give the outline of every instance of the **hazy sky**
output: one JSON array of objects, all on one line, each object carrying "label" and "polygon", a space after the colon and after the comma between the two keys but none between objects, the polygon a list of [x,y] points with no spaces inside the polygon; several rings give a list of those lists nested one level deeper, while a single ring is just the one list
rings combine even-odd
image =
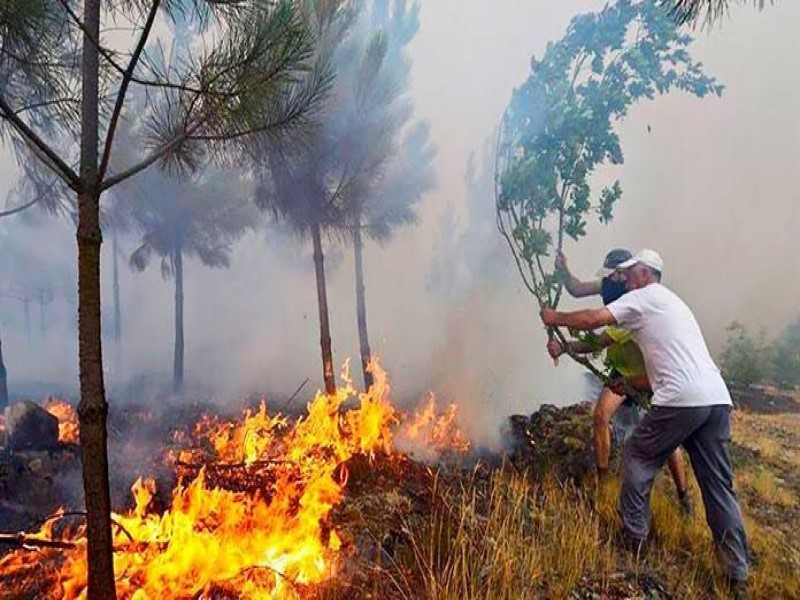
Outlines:
[{"label": "hazy sky", "polygon": [[[666,281],[693,307],[712,347],[719,348],[726,324],[734,319],[776,331],[800,312],[800,267],[797,260],[800,209],[795,178],[800,170],[800,42],[795,33],[800,22],[800,4],[784,0],[760,13],[749,7],[736,9],[729,20],[709,32],[700,32],[692,51],[727,88],[723,97],[700,100],[678,94],[636,107],[621,127],[625,165],[602,175],[620,177],[625,192],[610,227],[593,224],[585,241],[567,248],[574,272],[589,276],[610,246],[653,247],[664,255]],[[547,42],[560,36],[574,13],[601,8],[604,2],[557,0],[422,0],[421,30],[412,44],[412,93],[417,117],[429,120],[437,154],[438,190],[424,198],[421,226],[402,233],[386,248],[368,246],[366,259],[367,297],[373,348],[381,355],[400,396],[414,395],[432,387],[460,403],[490,430],[510,411],[530,412],[540,401],[571,402],[580,396],[580,369],[567,365],[554,369],[544,354],[544,335],[537,319],[534,301],[512,276],[501,285],[475,281],[464,294],[444,296],[426,288],[434,253],[441,243],[440,216],[452,210],[464,228],[466,220],[464,176],[469,152],[479,151],[497,123],[514,87],[525,80],[532,54],[541,55]],[[316,298],[310,252],[304,245],[268,246],[263,233],[247,239],[236,251],[230,271],[213,271],[189,264],[186,275],[186,378],[203,382],[232,397],[251,390],[288,393],[307,376],[320,386]],[[156,271],[135,276],[125,267],[122,282],[125,319],[124,372],[171,371],[172,289]],[[74,325],[68,324],[69,306],[62,307],[64,324],[45,340],[28,342],[19,326],[20,304],[2,297],[0,307],[10,379],[52,379],[75,387]],[[332,251],[327,260],[335,361],[357,356],[351,251]],[[51,255],[65,261],[74,253],[73,235],[65,225],[38,232],[7,222],[0,227],[37,245],[52,246]],[[13,164],[6,155],[0,158],[0,193],[13,181]],[[110,283],[110,263],[105,260],[105,282]],[[497,269],[510,268],[510,253]]]},{"label": "hazy sky", "polygon": [[[598,257],[609,245],[652,246],[664,254],[669,282],[683,293],[702,317],[716,322],[739,318],[778,327],[798,312],[800,297],[800,267],[795,259],[800,212],[794,178],[800,164],[800,40],[790,32],[800,21],[800,4],[781,1],[760,14],[750,8],[735,9],[731,18],[710,32],[700,32],[692,52],[728,87],[722,99],[698,99],[678,94],[638,106],[621,128],[626,164],[615,173],[621,177],[625,192],[614,223],[606,229],[595,227],[580,249],[572,252],[575,271],[594,272]],[[419,111],[432,122],[434,136],[440,148],[439,167],[442,196],[455,196],[461,184],[465,153],[481,144],[505,107],[511,89],[525,78],[531,53],[541,54],[546,41],[560,35],[574,11],[600,8],[604,2],[532,1],[463,2],[452,0],[423,3],[423,27],[414,48],[414,91]]]}]

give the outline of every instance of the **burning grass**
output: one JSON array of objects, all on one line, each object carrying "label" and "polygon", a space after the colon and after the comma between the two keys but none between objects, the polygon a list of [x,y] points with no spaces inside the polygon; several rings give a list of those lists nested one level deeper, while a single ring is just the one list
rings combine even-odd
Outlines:
[{"label": "burning grass", "polygon": [[438,409],[436,396],[431,392],[424,403],[414,411],[402,416],[403,426],[397,435],[396,444],[399,449],[417,455],[424,460],[428,460],[444,454],[453,454],[464,456],[469,453],[472,444],[458,426],[458,406],[454,403],[449,404],[441,413]]},{"label": "burning grass", "polygon": [[[413,459],[401,450],[413,450],[415,455],[461,456],[468,440],[457,427],[455,408],[438,409],[432,396],[417,410],[403,415],[393,407],[385,373],[375,370],[376,386],[367,394],[356,392],[348,382],[336,396],[317,395],[300,419],[270,413],[265,403],[232,421],[206,415],[172,441],[171,460],[179,482],[166,498],[156,495],[156,482],[143,477],[133,487],[133,509],[115,516],[115,561],[119,598],[434,598],[438,600],[484,598],[724,598],[726,593],[718,571],[696,484],[690,481],[698,509],[692,520],[681,519],[669,477],[659,477],[654,488],[652,542],[647,557],[639,560],[618,548],[616,504],[619,482],[613,479],[599,487],[590,476],[571,481],[552,464],[549,471],[534,461],[518,461],[493,469],[481,463],[466,471],[459,462],[436,468]],[[750,480],[757,470],[788,466],[780,458],[800,440],[782,416],[749,416],[736,424],[736,438],[760,446],[758,450],[736,446],[737,479],[752,547],[758,559],[751,583],[752,598],[800,598],[800,541],[787,515],[796,513],[796,503],[764,502],[757,485],[777,484],[788,493],[797,494],[797,478]],[[12,598],[76,598],[85,594],[85,545],[81,517],[58,515],[37,536],[67,541],[73,547],[19,550],[0,559],[0,584],[20,592]],[[527,422],[523,437],[525,452],[541,455],[552,437],[551,460],[564,460],[585,450],[563,440],[591,425],[585,406],[561,410],[551,407]],[[787,435],[773,435],[765,453],[763,439],[750,431],[767,423]]]},{"label": "burning grass", "polygon": [[[131,490],[136,506],[127,513],[114,515],[115,570],[120,598],[185,598],[226,596],[247,598],[266,597],[294,598],[306,595],[309,587],[335,577],[343,539],[330,522],[331,510],[342,502],[348,478],[348,462],[355,457],[393,459],[393,436],[400,418],[392,405],[386,374],[376,365],[372,366],[375,385],[366,394],[355,391],[345,369],[343,386],[333,397],[320,393],[308,405],[306,415],[293,422],[281,415],[269,415],[265,403],[235,423],[208,417],[201,420],[174,455],[180,479],[166,511],[158,512],[153,506],[156,485],[153,479],[138,479]],[[41,540],[59,539],[72,545],[65,549],[43,548],[37,558],[44,565],[57,566],[57,574],[49,580],[56,597],[77,598],[85,594],[87,569],[83,526],[55,529],[62,517],[55,515],[34,538]],[[0,572],[14,580],[18,589],[34,588],[41,573],[29,571],[31,554],[20,550],[0,559]],[[447,413],[448,429],[452,429],[454,414]],[[358,406],[344,409],[349,401]]]},{"label": "burning grass", "polygon": [[67,444],[79,444],[79,427],[77,414],[73,406],[66,401],[61,399],[51,399],[46,402],[44,408],[59,420],[59,429],[58,436],[59,442]]}]

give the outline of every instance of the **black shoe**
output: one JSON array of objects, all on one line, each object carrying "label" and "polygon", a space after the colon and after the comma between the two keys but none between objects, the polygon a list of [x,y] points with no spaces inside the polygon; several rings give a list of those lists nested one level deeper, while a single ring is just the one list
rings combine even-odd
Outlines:
[{"label": "black shoe", "polygon": [[631,535],[627,531],[623,531],[620,535],[619,542],[620,547],[638,561],[646,559],[647,551],[647,544],[646,539],[637,538]]},{"label": "black shoe", "polygon": [[728,578],[727,585],[729,592],[729,597],[733,600],[745,600],[749,597],[748,592],[748,584],[747,580],[743,580]]}]

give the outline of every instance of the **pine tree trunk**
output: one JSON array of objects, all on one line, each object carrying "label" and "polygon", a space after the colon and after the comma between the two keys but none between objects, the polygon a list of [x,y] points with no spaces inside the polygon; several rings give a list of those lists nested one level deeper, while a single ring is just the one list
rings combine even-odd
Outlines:
[{"label": "pine tree trunk", "polygon": [[83,468],[83,475],[88,531],[89,598],[115,598],[110,519],[110,499],[108,475],[107,434],[106,422],[108,410],[105,395],[102,358],[100,282],[100,250],[102,239],[99,223],[99,199],[96,193],[84,192],[79,195],[78,262],[79,364],[81,399],[78,410]]},{"label": "pine tree trunk", "polygon": [[320,340],[323,368],[323,374],[326,392],[330,395],[337,393],[334,373],[328,309],[323,255],[320,228],[318,224],[314,224],[311,229],[313,244],[313,252],[316,276],[320,330]]},{"label": "pine tree trunk", "polygon": [[371,353],[369,342],[367,324],[365,290],[363,267],[363,245],[360,218],[353,231],[353,241],[355,264],[356,295],[357,322],[359,337],[361,363],[365,387],[365,390],[369,390],[373,383],[373,379],[372,375],[368,370],[368,366],[371,360]]},{"label": "pine tree trunk", "polygon": [[95,43],[99,40],[100,14],[100,0],[84,0],[84,33],[82,59],[82,109],[80,176],[82,188],[78,194],[78,326],[80,386],[81,400],[78,408],[87,524],[88,600],[108,600],[116,598],[114,579],[109,493],[106,419],[108,411],[105,395],[102,356],[101,323],[100,254],[102,240],[99,213],[100,192],[98,179],[99,87],[99,54]]},{"label": "pine tree trunk", "polygon": [[2,347],[2,340],[0,340],[0,415],[9,404],[7,381],[7,371],[3,360]]},{"label": "pine tree trunk", "polygon": [[119,281],[119,252],[117,234],[112,231],[112,279],[113,309],[114,315],[113,334],[114,350],[113,354],[114,376],[116,382],[122,381],[123,361],[123,357],[121,341],[122,322],[121,309],[121,301]]},{"label": "pine tree trunk", "polygon": [[174,301],[175,319],[175,331],[173,377],[173,390],[176,394],[182,391],[184,382],[184,320],[183,316],[184,302],[183,275],[182,248],[178,248],[175,253],[174,259],[175,295]]},{"label": "pine tree trunk", "polygon": [[117,235],[113,233],[112,237],[113,269],[113,279],[112,283],[113,287],[114,315],[114,340],[117,347],[121,342],[121,305],[119,281],[119,255]]}]

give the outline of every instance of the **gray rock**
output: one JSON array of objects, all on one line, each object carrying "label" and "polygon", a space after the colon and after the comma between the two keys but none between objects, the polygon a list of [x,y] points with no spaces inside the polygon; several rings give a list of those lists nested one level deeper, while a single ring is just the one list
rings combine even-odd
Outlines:
[{"label": "gray rock", "polygon": [[49,450],[58,448],[59,444],[58,437],[58,419],[40,406],[30,401],[23,401],[10,405],[5,412],[8,446],[11,451],[32,450]]},{"label": "gray rock", "polygon": [[15,452],[13,457],[16,465],[34,476],[46,478],[54,476],[55,468],[50,452],[39,450],[28,450],[26,451]]}]

